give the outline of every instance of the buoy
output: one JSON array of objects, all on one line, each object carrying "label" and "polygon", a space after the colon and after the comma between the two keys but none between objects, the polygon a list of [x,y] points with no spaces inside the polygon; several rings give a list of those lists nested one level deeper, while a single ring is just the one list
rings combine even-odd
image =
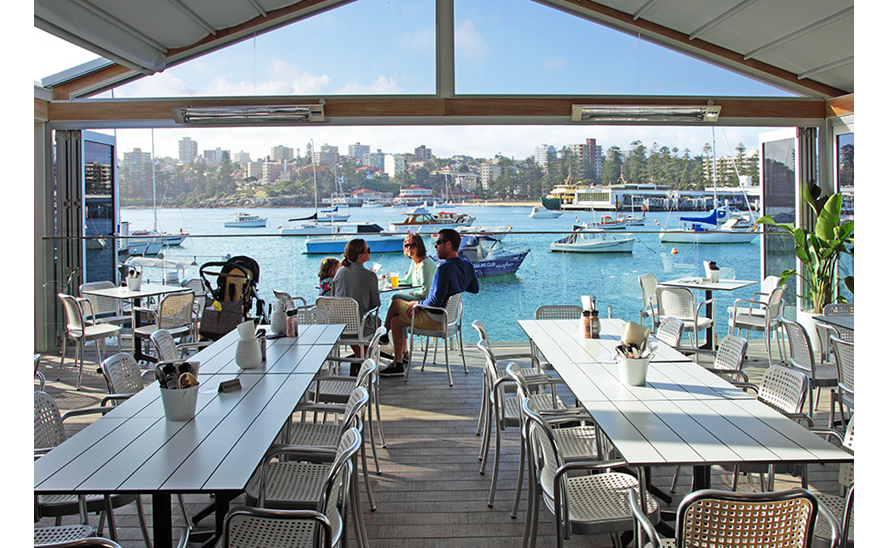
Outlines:
[{"label": "buoy", "polygon": [[673,249],[672,247],[671,254],[678,254],[678,250],[674,247]]},{"label": "buoy", "polygon": [[659,221],[658,220],[654,221],[657,223],[655,224],[659,226]]}]

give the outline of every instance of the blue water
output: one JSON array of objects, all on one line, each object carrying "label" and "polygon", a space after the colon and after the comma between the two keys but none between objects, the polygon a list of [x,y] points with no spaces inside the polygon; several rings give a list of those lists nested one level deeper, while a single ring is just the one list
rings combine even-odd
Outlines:
[{"label": "blue water", "polygon": [[[610,305],[614,317],[638,321],[642,300],[638,276],[651,272],[661,281],[687,276],[703,276],[703,260],[716,261],[722,270],[722,276],[748,280],[761,280],[759,238],[748,244],[701,245],[687,244],[661,244],[655,232],[660,229],[655,220],[672,228],[678,226],[677,213],[649,213],[644,227],[633,227],[638,238],[632,254],[566,254],[549,252],[548,245],[565,234],[509,234],[503,244],[530,244],[531,251],[516,275],[481,279],[481,292],[477,295],[465,294],[464,328],[468,342],[476,340],[470,325],[473,320],[481,319],[495,341],[519,341],[527,339],[515,320],[533,318],[536,308],[546,304],[580,304],[580,295],[595,296],[603,317]],[[239,209],[161,209],[157,211],[158,227],[171,233],[182,229],[196,237],[188,238],[182,246],[169,248],[166,257],[200,264],[221,260],[225,254],[251,256],[260,264],[259,297],[271,303],[273,289],[283,290],[311,301],[317,294],[317,272],[322,256],[304,254],[305,237],[280,237],[275,230],[288,219],[310,215],[314,211],[302,208],[250,208],[248,212],[268,218],[267,228],[224,228],[223,223],[232,218]],[[565,214],[559,219],[537,220],[529,219],[530,207],[471,206],[457,209],[477,217],[474,227],[512,227],[512,231],[570,231],[576,216],[581,221],[593,221],[593,213]],[[728,332],[726,308],[737,298],[748,298],[759,288],[758,284],[732,292],[715,292],[717,333],[721,336]],[[403,220],[402,208],[352,208],[350,221],[378,223],[386,228],[390,222]],[[371,257],[368,267],[375,263],[382,264],[382,272],[406,272],[409,260],[401,254],[379,254]],[[130,222],[131,230],[152,228],[153,211],[125,209],[121,213],[122,219]],[[186,269],[186,278],[198,276],[198,266]],[[383,293],[381,316],[392,298]],[[160,279],[163,274],[146,271],[146,275]],[[434,253],[430,238],[426,240],[429,252]],[[617,236],[630,231],[613,231]],[[679,253],[670,254],[674,246]]]}]

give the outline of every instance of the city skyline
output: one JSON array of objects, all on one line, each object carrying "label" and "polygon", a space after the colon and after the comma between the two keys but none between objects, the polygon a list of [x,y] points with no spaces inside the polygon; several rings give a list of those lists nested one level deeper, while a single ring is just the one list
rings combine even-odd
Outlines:
[{"label": "city skyline", "polygon": [[[244,41],[114,89],[114,97],[383,94],[434,94],[434,3],[399,0],[362,0]],[[455,1],[455,32],[456,90],[458,94],[599,94],[751,96],[789,96],[786,92],[710,64],[527,0],[490,0],[483,4]],[[573,144],[593,137],[606,149],[614,144],[625,150],[637,138],[648,146],[654,142],[698,154],[712,137],[710,128],[641,126],[432,126],[330,127],[322,126],[277,128],[164,129],[155,131],[156,156],[175,156],[177,141],[186,134],[210,148],[247,151],[254,157],[279,144],[304,150],[308,140],[345,147],[357,141],[385,152],[408,152],[423,143],[441,157],[463,154],[475,157],[491,157],[497,154],[516,159],[532,156],[534,147],[542,143]],[[35,81],[95,58],[92,54],[34,28],[34,43],[51,53],[37,56],[31,68]],[[765,128],[734,127],[716,131],[717,151],[742,143],[752,149]],[[150,130],[118,130],[120,150],[152,150]],[[521,37],[534,33],[536,47]]]}]

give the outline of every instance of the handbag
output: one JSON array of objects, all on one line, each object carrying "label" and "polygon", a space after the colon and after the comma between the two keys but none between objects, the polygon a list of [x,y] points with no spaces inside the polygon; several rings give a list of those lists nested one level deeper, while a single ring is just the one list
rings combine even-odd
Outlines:
[{"label": "handbag", "polygon": [[203,313],[200,324],[200,333],[201,337],[213,340],[217,340],[233,330],[244,320],[243,302],[239,301],[214,301],[211,305],[206,308]]}]

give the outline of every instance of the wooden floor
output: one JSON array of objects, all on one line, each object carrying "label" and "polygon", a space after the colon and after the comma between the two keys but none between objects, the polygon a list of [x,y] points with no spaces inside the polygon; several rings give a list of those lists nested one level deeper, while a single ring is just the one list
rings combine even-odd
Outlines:
[{"label": "wooden floor", "polygon": [[[490,458],[485,476],[479,474],[481,438],[475,434],[481,399],[482,356],[475,346],[475,337],[467,334],[466,355],[468,374],[464,374],[458,352],[450,352],[454,386],[449,388],[443,364],[427,365],[425,372],[420,370],[417,359],[408,383],[401,378],[383,378],[381,392],[383,427],[388,446],[379,450],[382,475],[373,474],[371,486],[378,509],[370,513],[363,498],[365,519],[371,547],[400,548],[466,547],[471,548],[521,547],[524,525],[526,496],[523,492],[518,520],[510,517],[519,464],[518,437],[516,430],[503,433],[503,455],[494,507],[487,506],[492,466]],[[46,389],[64,410],[97,405],[106,390],[93,360],[85,369],[83,387],[79,392],[73,389],[76,373],[67,360],[60,381],[56,381],[59,356],[44,356],[41,369],[48,380]],[[144,547],[134,505],[116,511],[121,544],[126,547]],[[836,466],[810,466],[809,486],[812,491],[838,492]],[[756,383],[766,365],[761,340],[752,342],[745,369]],[[555,546],[554,525],[545,508],[541,509],[538,547]],[[663,508],[674,508],[690,488],[690,469],[683,469],[672,505],[659,500]],[[611,546],[611,538],[573,536],[565,546]],[[668,492],[675,468],[653,469],[653,484]],[[817,427],[826,427],[829,398],[827,390],[821,397],[815,419]],[[191,516],[211,500],[207,497],[190,496],[185,498]],[[713,470],[713,488],[729,488],[731,475]],[[527,352],[526,345],[497,345],[498,353]],[[775,488],[799,486],[799,480],[781,476]],[[210,530],[214,524],[212,516],[196,525],[195,531]],[[70,435],[91,419],[68,424]],[[174,503],[174,525],[185,523]],[[750,491],[752,484],[742,477],[740,489]],[[150,498],[143,497],[150,527]],[[574,401],[568,392],[561,394],[565,401]],[[35,525],[53,525],[45,518]],[[76,518],[66,518],[65,523],[77,523]],[[96,360],[91,349],[87,357]]]}]

